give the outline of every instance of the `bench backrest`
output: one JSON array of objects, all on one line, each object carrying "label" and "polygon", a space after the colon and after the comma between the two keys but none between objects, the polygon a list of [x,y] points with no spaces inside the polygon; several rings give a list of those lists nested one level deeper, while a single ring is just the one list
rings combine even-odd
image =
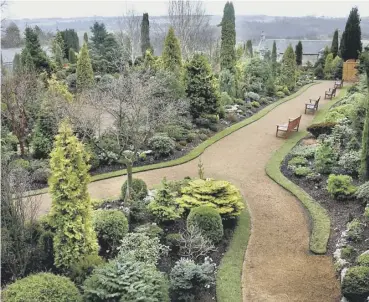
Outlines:
[{"label": "bench backrest", "polygon": [[319,96],[319,98],[315,101],[314,108],[317,109],[318,107],[318,106],[321,96]]},{"label": "bench backrest", "polygon": [[295,129],[299,124],[301,119],[301,114],[298,118],[291,120],[290,119],[288,123],[288,127],[287,131],[291,131]]}]

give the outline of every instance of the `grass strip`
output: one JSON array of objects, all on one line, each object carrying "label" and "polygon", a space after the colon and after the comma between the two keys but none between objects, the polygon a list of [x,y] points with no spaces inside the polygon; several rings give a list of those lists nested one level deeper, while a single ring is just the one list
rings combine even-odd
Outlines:
[{"label": "grass strip", "polygon": [[[326,210],[306,192],[283,175],[280,169],[282,163],[284,159],[296,144],[307,135],[307,131],[302,131],[292,136],[283,144],[281,148],[276,151],[268,162],[266,168],[267,175],[277,183],[297,197],[308,211],[312,222],[309,246],[311,252],[318,254],[325,254],[327,250],[327,246],[330,234],[330,219]],[[324,105],[322,109],[318,111],[313,121],[313,124],[323,122],[324,117],[331,107],[337,103],[346,95],[347,87],[344,87],[335,98]]]},{"label": "grass strip", "polygon": [[[296,92],[287,97],[281,99],[276,102],[269,105],[258,112],[249,118],[243,120],[217,133],[208,139],[203,142],[192,150],[187,154],[180,158],[165,162],[149,165],[142,166],[133,168],[133,173],[141,172],[168,167],[179,165],[183,164],[196,158],[200,156],[205,150],[207,148],[223,138],[244,127],[258,120],[274,109],[278,106],[298,96],[304,92],[309,88],[320,82],[316,82],[306,85]],[[126,169],[110,172],[92,176],[91,178],[91,182],[107,179],[120,176],[126,175],[127,173]],[[27,195],[29,196],[43,194],[48,192],[48,188],[42,188],[44,189],[30,191]]]},{"label": "grass strip", "polygon": [[247,247],[250,235],[251,227],[251,222],[250,215],[247,209],[245,209],[238,218],[238,222],[231,241],[227,251],[223,257],[218,269],[216,283],[216,296],[218,302],[227,302],[231,301],[238,302],[242,302],[242,274],[244,257]]}]

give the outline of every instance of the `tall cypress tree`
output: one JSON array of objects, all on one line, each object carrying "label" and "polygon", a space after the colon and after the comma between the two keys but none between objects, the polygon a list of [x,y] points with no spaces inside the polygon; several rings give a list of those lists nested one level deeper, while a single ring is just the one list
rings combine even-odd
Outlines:
[{"label": "tall cypress tree", "polygon": [[300,65],[301,67],[302,63],[303,47],[301,41],[299,41],[295,48],[296,63],[299,67]]},{"label": "tall cypress tree", "polygon": [[50,165],[52,173],[49,181],[52,200],[51,216],[53,225],[55,226],[56,232],[53,240],[54,246],[55,266],[61,268],[68,268],[86,255],[97,254],[98,246],[96,238],[96,234],[92,226],[92,207],[90,198],[87,187],[89,180],[89,165],[87,164],[89,157],[82,144],[73,134],[71,127],[67,123],[62,123],[59,129],[59,133],[56,137],[53,151],[51,153]]},{"label": "tall cypress tree", "polygon": [[291,91],[295,88],[296,82],[296,58],[295,54],[291,45],[289,45],[284,54],[282,59],[281,76],[282,83],[287,86],[290,91]]},{"label": "tall cypress tree", "polygon": [[274,40],[272,48],[272,52],[271,57],[272,63],[276,63],[277,61],[277,52],[276,43]]},{"label": "tall cypress tree", "polygon": [[331,48],[331,51],[333,55],[333,59],[334,58],[338,55],[339,46],[338,41],[338,29],[336,29],[333,36]]},{"label": "tall cypress tree", "polygon": [[250,40],[249,39],[246,43],[246,49],[247,53],[251,56],[249,57],[253,57],[253,50],[252,41]]},{"label": "tall cypress tree", "polygon": [[363,180],[369,180],[369,49],[368,49],[364,52],[363,52],[360,58],[361,64],[363,66],[367,76],[367,83],[368,93],[366,103],[366,114],[362,136],[362,149],[361,158],[360,175]]},{"label": "tall cypress tree", "polygon": [[235,19],[235,13],[234,8],[232,2],[227,2],[224,8],[223,17],[220,25],[221,27],[221,50],[220,54],[221,64],[221,69],[229,69],[233,74],[236,62],[235,46],[236,42]]},{"label": "tall cypress tree", "polygon": [[181,72],[182,68],[182,61],[180,45],[178,40],[176,36],[175,37],[174,28],[170,27],[164,43],[164,49],[162,55],[162,57],[164,68],[170,71],[177,73],[177,72]]},{"label": "tall cypress tree", "polygon": [[81,50],[78,59],[76,72],[77,80],[76,85],[77,83],[77,89],[81,91],[82,90],[86,88],[91,87],[94,83],[94,75],[88,49],[87,44],[85,41]]},{"label": "tall cypress tree", "polygon": [[60,31],[64,41],[64,57],[68,57],[70,48],[74,49],[74,51],[79,52],[80,49],[79,44],[79,39],[77,34],[74,29],[67,29],[63,31]]},{"label": "tall cypress tree", "polygon": [[349,59],[358,59],[359,54],[362,50],[361,36],[360,19],[357,7],[351,9],[345,28],[343,35],[342,33],[341,44],[340,49],[341,55],[344,60],[345,61]]},{"label": "tall cypress tree", "polygon": [[88,43],[88,36],[87,32],[85,32],[83,37],[84,41],[84,42]]},{"label": "tall cypress tree", "polygon": [[152,47],[150,43],[150,34],[149,17],[148,13],[144,13],[143,16],[141,24],[141,48],[142,56],[145,56],[147,50],[151,49],[152,51]]},{"label": "tall cypress tree", "polygon": [[192,59],[186,67],[186,93],[190,101],[190,109],[191,115],[195,118],[208,114],[214,115],[218,112],[219,102],[215,87],[213,83],[213,75],[209,64],[206,57],[201,54],[195,54]]}]

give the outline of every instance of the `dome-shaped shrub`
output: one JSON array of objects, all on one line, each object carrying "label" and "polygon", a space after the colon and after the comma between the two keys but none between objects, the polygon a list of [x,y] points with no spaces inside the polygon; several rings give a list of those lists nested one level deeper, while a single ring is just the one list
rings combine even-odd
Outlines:
[{"label": "dome-shaped shrub", "polygon": [[[139,179],[134,179],[132,180],[131,195],[131,199],[134,200],[141,200],[145,198],[147,196],[148,192],[146,183],[143,180]],[[122,186],[121,189],[121,198],[124,200],[126,194],[127,184],[127,179]]]},{"label": "dome-shaped shrub", "polygon": [[203,235],[214,242],[219,242],[222,238],[224,233],[223,228],[222,220],[220,215],[214,208],[207,206],[201,206],[196,208],[191,209],[190,213],[187,218],[187,226],[197,226],[201,231]]},{"label": "dome-shaped shrub", "polygon": [[93,218],[93,222],[94,228],[96,232],[99,244],[101,248],[102,254],[108,253],[109,255],[113,254],[123,238],[127,234],[128,230],[128,221],[124,213],[118,210],[95,210]]},{"label": "dome-shaped shrub", "polygon": [[78,302],[83,300],[77,288],[73,282],[66,277],[56,275],[49,273],[38,273],[18,280],[7,287],[3,294],[4,294],[3,299],[7,302],[18,302],[22,301],[29,302]]},{"label": "dome-shaped shrub", "polygon": [[364,302],[369,295],[369,267],[361,266],[356,266],[348,269],[348,270],[344,278],[341,286],[343,295],[351,301],[354,302]]}]

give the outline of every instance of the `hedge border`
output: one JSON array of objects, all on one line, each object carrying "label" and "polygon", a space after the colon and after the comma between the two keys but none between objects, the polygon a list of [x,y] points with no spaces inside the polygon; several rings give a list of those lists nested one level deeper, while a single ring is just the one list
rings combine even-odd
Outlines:
[{"label": "hedge border", "polygon": [[[276,102],[269,105],[258,112],[249,118],[247,118],[217,133],[208,139],[203,142],[192,150],[187,154],[181,157],[167,162],[163,162],[139,167],[133,167],[133,173],[148,171],[163,168],[175,166],[183,164],[192,160],[200,156],[205,150],[207,148],[223,138],[244,127],[258,120],[277,107],[282,104],[298,96],[304,92],[309,88],[314,85],[319,83],[322,81],[317,81],[306,85],[301,88],[296,92],[287,97],[281,99]],[[105,173],[97,175],[91,177],[91,182],[93,182],[121,176],[126,175],[126,169]],[[28,196],[37,195],[43,194],[48,192],[48,187],[43,189],[30,191]]]},{"label": "hedge border", "polygon": [[238,219],[239,219],[230,244],[227,251],[223,257],[219,266],[216,281],[216,300],[219,302],[238,301],[242,301],[242,275],[244,258],[251,232],[251,220],[249,211],[245,208]]},{"label": "hedge border", "polygon": [[[304,190],[284,176],[280,170],[281,165],[284,159],[295,145],[308,134],[307,130],[294,134],[287,142],[283,144],[281,148],[277,150],[268,162],[266,166],[266,172],[269,177],[296,197],[297,197],[309,213],[312,222],[310,240],[309,245],[310,251],[316,254],[325,254],[327,250],[327,246],[330,234],[330,219],[326,210],[306,192]],[[333,105],[337,104],[346,94],[348,87],[344,87],[334,99],[328,103],[318,112],[313,120],[312,124],[322,122],[325,115]]]}]

